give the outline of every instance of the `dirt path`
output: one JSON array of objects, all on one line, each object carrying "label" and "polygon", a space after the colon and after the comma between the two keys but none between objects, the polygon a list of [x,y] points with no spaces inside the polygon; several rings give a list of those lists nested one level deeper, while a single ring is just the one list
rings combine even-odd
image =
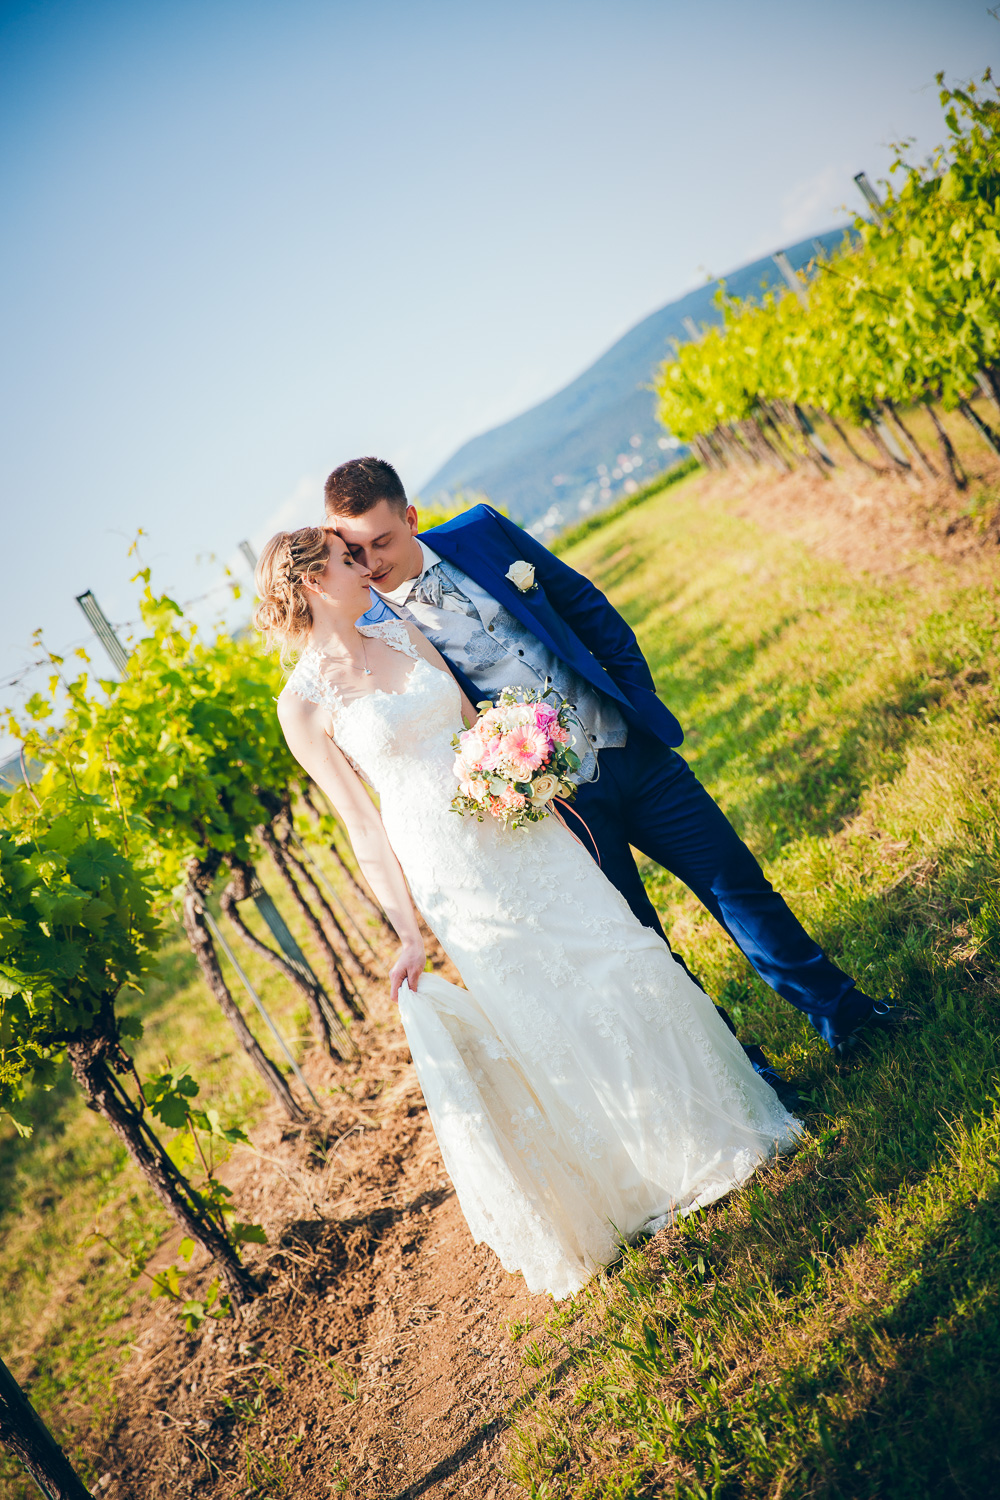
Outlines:
[{"label": "dirt path", "polygon": [[797,540],[816,556],[835,559],[851,570],[889,579],[900,578],[923,587],[939,575],[942,562],[970,583],[993,579],[1000,554],[1000,463],[987,454],[977,453],[978,466],[966,490],[957,492],[942,481],[924,483],[869,474],[849,462],[826,478],[803,468],[782,477],[762,468],[745,474],[702,475],[695,480],[695,491],[706,505],[723,505],[765,529]]},{"label": "dirt path", "polygon": [[351,1074],[313,1057],[306,1071],[314,1088],[334,1089],[323,1143],[269,1119],[253,1134],[258,1156],[241,1151],[226,1173],[242,1212],[264,1222],[270,1243],[254,1263],[268,1285],[243,1320],[213,1323],[188,1336],[166,1304],[140,1301],[134,1315],[136,1346],[120,1378],[118,1418],[108,1441],[94,1444],[93,1459],[111,1478],[100,1493],[123,1500],[194,1495],[208,1497],[344,1495],[362,1500],[410,1500],[456,1494],[502,1500],[520,1493],[500,1471],[505,1415],[522,1392],[521,1361],[509,1328],[525,1319],[538,1324],[553,1305],[546,1298],[529,1296],[520,1277],[506,1274],[488,1248],[474,1246],[442,1163],[398,1020],[385,1000],[372,996],[374,1017],[362,1039],[365,1061]]}]

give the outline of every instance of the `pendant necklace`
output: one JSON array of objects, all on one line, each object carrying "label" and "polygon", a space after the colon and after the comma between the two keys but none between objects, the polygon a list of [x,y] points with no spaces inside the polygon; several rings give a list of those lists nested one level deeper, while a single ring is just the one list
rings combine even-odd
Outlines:
[{"label": "pendant necklace", "polygon": [[[372,675],[372,669],[368,666],[367,659],[367,653],[365,637],[361,636],[363,659],[364,664],[362,668],[358,668],[355,662],[349,660],[349,664],[356,670],[360,670],[363,674],[368,676]],[[326,651],[320,648],[318,653],[328,660],[335,660]]]}]

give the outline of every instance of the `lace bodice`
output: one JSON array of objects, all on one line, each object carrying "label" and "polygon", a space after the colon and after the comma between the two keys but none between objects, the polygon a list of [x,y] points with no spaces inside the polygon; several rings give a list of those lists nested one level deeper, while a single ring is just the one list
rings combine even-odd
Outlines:
[{"label": "lace bodice", "polygon": [[289,679],[288,689],[328,710],[334,740],[379,794],[381,819],[417,906],[458,968],[467,990],[426,973],[416,994],[403,993],[399,1007],[441,1150],[473,1235],[491,1245],[507,1268],[522,1270],[530,1288],[565,1295],[614,1257],[618,1234],[631,1234],[658,1217],[712,1201],[748,1176],[775,1148],[791,1145],[797,1128],[766,1084],[758,1079],[707,997],[674,961],[662,939],[641,925],[589,855],[553,816],[508,832],[487,816],[483,823],[449,810],[457,788],[451,739],[461,724],[461,696],[455,680],[419,655],[401,621],[385,621],[362,629],[414,660],[399,691],[371,690],[346,697],[326,679],[320,652],[306,651]]},{"label": "lace bodice", "polygon": [[[418,653],[403,622],[394,620],[358,627],[363,636],[379,639],[415,662],[399,691],[389,691],[376,687],[347,696],[325,675],[323,654],[311,646],[303,653],[285,688],[329,711],[333,737],[350,762],[382,797],[404,787],[415,776],[430,774],[438,786],[445,766],[450,769],[450,738],[461,728],[461,695],[457,684],[449,673],[434,666]],[[455,793],[452,787],[444,806]]]}]

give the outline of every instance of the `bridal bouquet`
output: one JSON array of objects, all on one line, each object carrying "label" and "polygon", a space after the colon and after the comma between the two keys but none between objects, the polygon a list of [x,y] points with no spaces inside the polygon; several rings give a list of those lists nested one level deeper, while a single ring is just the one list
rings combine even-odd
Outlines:
[{"label": "bridal bouquet", "polygon": [[461,788],[450,804],[454,811],[475,815],[481,822],[487,813],[509,829],[545,817],[555,796],[573,797],[577,786],[567,778],[580,767],[580,759],[570,747],[570,709],[565,699],[554,704],[545,700],[554,695],[547,685],[542,691],[515,687],[502,689],[495,704],[487,701],[479,703],[480,717],[474,727],[454,736],[452,743],[457,753],[453,767]]}]

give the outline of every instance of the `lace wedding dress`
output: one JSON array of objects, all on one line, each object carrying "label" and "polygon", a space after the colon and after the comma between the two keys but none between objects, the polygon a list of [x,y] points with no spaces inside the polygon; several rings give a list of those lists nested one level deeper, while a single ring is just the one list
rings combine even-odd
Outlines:
[{"label": "lace wedding dress", "polygon": [[747,1179],[761,1162],[793,1146],[800,1126],[753,1071],[708,997],[688,978],[659,937],[641,925],[587,852],[553,816],[512,831],[454,813],[448,806],[456,790],[451,739],[460,725],[460,693],[453,679],[417,655],[402,623],[388,621],[361,628],[415,659],[402,693],[379,690],[345,700],[325,681],[320,654],[310,648],[302,656],[285,688],[329,709],[336,742],[379,795],[382,820],[419,910],[461,973],[466,990],[426,973],[417,992],[401,991],[400,1014],[442,1154],[474,1239],[488,1242],[508,1271],[521,1270],[530,1289],[560,1298],[579,1289],[597,1268],[614,1260],[619,1242],[672,1215],[711,1203]]}]

